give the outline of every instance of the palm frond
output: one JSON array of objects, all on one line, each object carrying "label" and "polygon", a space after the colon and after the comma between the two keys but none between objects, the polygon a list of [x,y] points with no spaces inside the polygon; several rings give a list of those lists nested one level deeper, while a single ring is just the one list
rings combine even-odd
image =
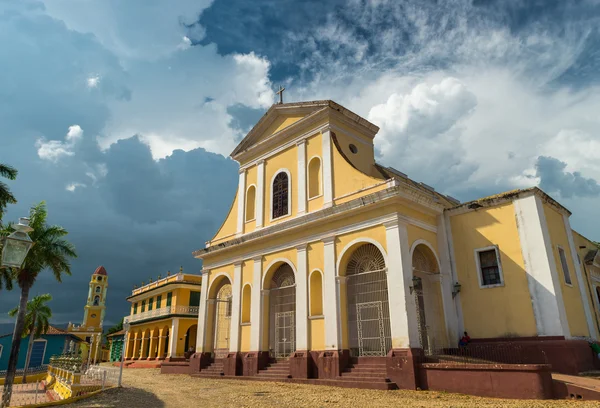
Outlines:
[{"label": "palm frond", "polygon": [[18,170],[12,166],[0,163],[0,176],[12,180],[16,179],[18,172]]}]

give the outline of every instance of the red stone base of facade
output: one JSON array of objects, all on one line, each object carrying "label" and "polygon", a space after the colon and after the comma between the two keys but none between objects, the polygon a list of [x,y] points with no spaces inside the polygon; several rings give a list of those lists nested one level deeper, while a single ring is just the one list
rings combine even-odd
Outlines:
[{"label": "red stone base of facade", "polygon": [[258,374],[260,370],[264,369],[268,365],[269,359],[269,353],[264,351],[256,351],[252,352],[243,353],[242,358],[242,376],[254,376]]}]

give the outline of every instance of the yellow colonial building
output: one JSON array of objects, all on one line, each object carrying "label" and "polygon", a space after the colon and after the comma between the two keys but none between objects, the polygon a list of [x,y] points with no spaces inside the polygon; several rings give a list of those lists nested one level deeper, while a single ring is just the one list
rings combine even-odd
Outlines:
[{"label": "yellow colonial building", "polygon": [[[81,325],[70,323],[67,328],[68,332],[85,341],[80,344],[81,356],[83,360],[93,362],[102,360],[102,351],[101,338],[103,330],[103,323],[105,315],[106,305],[106,299],[108,287],[108,278],[106,269],[102,266],[99,266],[92,275],[89,284],[88,295],[84,311],[83,321]],[[90,347],[92,351],[90,356]]]},{"label": "yellow colonial building", "polygon": [[131,326],[128,333],[125,359],[130,360],[148,360],[181,359],[190,349],[194,351],[196,347],[197,327],[197,318],[199,310],[201,277],[197,275],[183,273],[181,269],[178,274],[167,276],[134,289],[127,299],[131,304],[130,314],[127,318]]},{"label": "yellow colonial building", "polygon": [[[379,127],[334,102],[326,101],[274,104],[230,155],[240,164],[238,190],[228,215],[216,235],[194,254],[203,264],[196,350],[191,366],[192,372],[232,375],[282,375],[294,378],[347,379],[359,382],[361,363],[375,376],[380,374],[400,386],[415,387],[419,377],[405,365],[415,356],[455,347],[466,330],[474,342],[515,340],[566,342],[579,336],[598,339],[599,294],[600,277],[597,247],[571,230],[569,211],[538,188],[514,191],[464,204],[410,178],[396,169],[376,164],[373,141]],[[140,300],[156,294],[145,289],[130,298],[140,307]],[[146,325],[139,333],[170,329],[168,325]]]}]

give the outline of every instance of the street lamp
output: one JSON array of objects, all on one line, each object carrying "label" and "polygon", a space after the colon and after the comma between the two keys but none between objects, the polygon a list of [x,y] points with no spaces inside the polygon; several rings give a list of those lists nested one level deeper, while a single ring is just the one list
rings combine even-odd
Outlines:
[{"label": "street lamp", "polygon": [[19,219],[19,223],[12,227],[16,230],[8,236],[2,239],[3,243],[1,265],[7,267],[21,268],[22,265],[29,251],[34,244],[28,234],[28,232],[34,231],[29,225],[29,218],[23,217]]},{"label": "street lamp", "polygon": [[123,344],[121,352],[120,370],[118,382],[118,387],[122,387],[122,376],[124,364],[124,356],[126,353],[126,348],[128,344],[127,338],[130,327],[129,319],[125,318],[123,322],[123,328],[125,331],[123,339]]}]

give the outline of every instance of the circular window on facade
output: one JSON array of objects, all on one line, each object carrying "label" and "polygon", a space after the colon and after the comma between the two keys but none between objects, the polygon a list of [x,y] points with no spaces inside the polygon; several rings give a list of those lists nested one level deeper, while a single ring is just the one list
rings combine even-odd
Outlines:
[{"label": "circular window on facade", "polygon": [[92,314],[91,317],[94,318],[96,317],[96,314]]},{"label": "circular window on facade", "polygon": [[350,151],[354,154],[356,154],[358,151],[357,147],[353,144],[350,144],[349,147]]}]

